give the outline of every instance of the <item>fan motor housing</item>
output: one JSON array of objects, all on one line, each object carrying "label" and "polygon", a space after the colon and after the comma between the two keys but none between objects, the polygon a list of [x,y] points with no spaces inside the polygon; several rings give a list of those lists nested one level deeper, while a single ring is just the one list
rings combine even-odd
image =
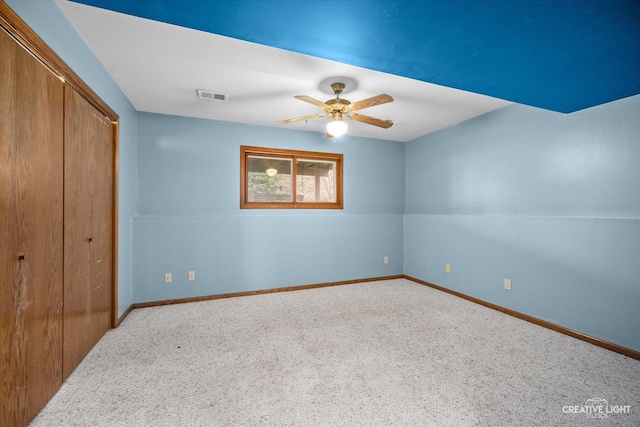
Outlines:
[{"label": "fan motor housing", "polygon": [[351,104],[350,101],[344,99],[336,98],[325,102],[326,105],[330,107],[332,111],[346,111],[348,106]]}]

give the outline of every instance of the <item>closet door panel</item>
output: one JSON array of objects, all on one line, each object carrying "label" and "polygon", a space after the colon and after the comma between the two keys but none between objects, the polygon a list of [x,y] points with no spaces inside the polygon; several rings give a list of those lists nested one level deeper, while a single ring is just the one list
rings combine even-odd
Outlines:
[{"label": "closet door panel", "polygon": [[96,209],[92,218],[93,222],[92,228],[97,239],[95,246],[92,274],[94,283],[99,291],[95,292],[95,304],[96,310],[92,314],[94,322],[100,325],[96,342],[111,327],[113,303],[113,264],[114,220],[114,159],[115,141],[114,137],[115,125],[103,115],[101,123],[97,124],[100,130],[99,136],[96,140],[94,155],[97,166],[95,170],[96,184],[94,198]]},{"label": "closet door panel", "polygon": [[64,331],[63,378],[67,378],[85,356],[110,327],[112,300],[113,160],[113,124],[70,87],[65,88],[65,193],[64,296]]},{"label": "closet door panel", "polygon": [[10,426],[27,425],[59,388],[62,379],[63,231],[63,83],[6,33],[0,28],[0,159],[0,407],[0,424]]}]

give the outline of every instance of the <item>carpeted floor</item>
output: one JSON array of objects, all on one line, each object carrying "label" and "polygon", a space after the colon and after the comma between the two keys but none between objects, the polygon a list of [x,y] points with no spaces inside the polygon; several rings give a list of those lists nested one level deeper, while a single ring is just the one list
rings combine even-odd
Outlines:
[{"label": "carpeted floor", "polygon": [[[403,426],[489,426],[640,425],[640,362],[404,279],[400,279],[133,310],[118,329],[107,333],[33,422],[32,426]],[[564,413],[584,409],[600,404],[612,411],[632,413],[608,413],[606,418],[587,418],[586,413]]]}]

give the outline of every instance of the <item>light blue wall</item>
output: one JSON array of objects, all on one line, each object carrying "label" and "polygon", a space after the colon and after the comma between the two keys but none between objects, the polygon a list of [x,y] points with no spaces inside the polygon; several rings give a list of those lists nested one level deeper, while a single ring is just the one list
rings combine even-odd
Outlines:
[{"label": "light blue wall", "polygon": [[[317,133],[145,113],[139,113],[139,161],[140,215],[134,222],[135,303],[151,301],[401,274],[403,265],[402,240],[404,205],[404,147],[402,143],[345,136],[334,142]],[[240,145],[246,145],[340,153],[344,154],[344,210],[243,210],[239,209]],[[174,283],[164,284],[164,272],[172,272]],[[186,281],[189,270],[196,270],[196,281]],[[383,256],[389,256],[389,264],[383,264]]]},{"label": "light blue wall", "polygon": [[7,4],[99,95],[120,117],[119,157],[119,208],[118,253],[118,303],[120,316],[133,302],[132,220],[136,213],[137,207],[136,171],[137,165],[137,113],[133,107],[96,57],[78,34],[54,1],[50,0],[6,0]]},{"label": "light blue wall", "polygon": [[[640,95],[567,115],[516,105],[505,108],[410,142],[406,146],[406,210],[404,234],[404,273],[412,276],[636,350],[640,347]],[[503,278],[512,279],[512,291],[503,290]],[[445,273],[446,263],[451,264],[451,273]]]}]

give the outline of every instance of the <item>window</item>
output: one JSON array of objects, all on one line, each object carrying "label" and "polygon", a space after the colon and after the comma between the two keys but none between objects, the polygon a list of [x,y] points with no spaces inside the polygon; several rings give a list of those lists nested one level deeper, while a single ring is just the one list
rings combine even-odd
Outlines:
[{"label": "window", "polygon": [[342,154],[337,154],[241,146],[241,208],[286,209],[343,209],[342,190]]}]

